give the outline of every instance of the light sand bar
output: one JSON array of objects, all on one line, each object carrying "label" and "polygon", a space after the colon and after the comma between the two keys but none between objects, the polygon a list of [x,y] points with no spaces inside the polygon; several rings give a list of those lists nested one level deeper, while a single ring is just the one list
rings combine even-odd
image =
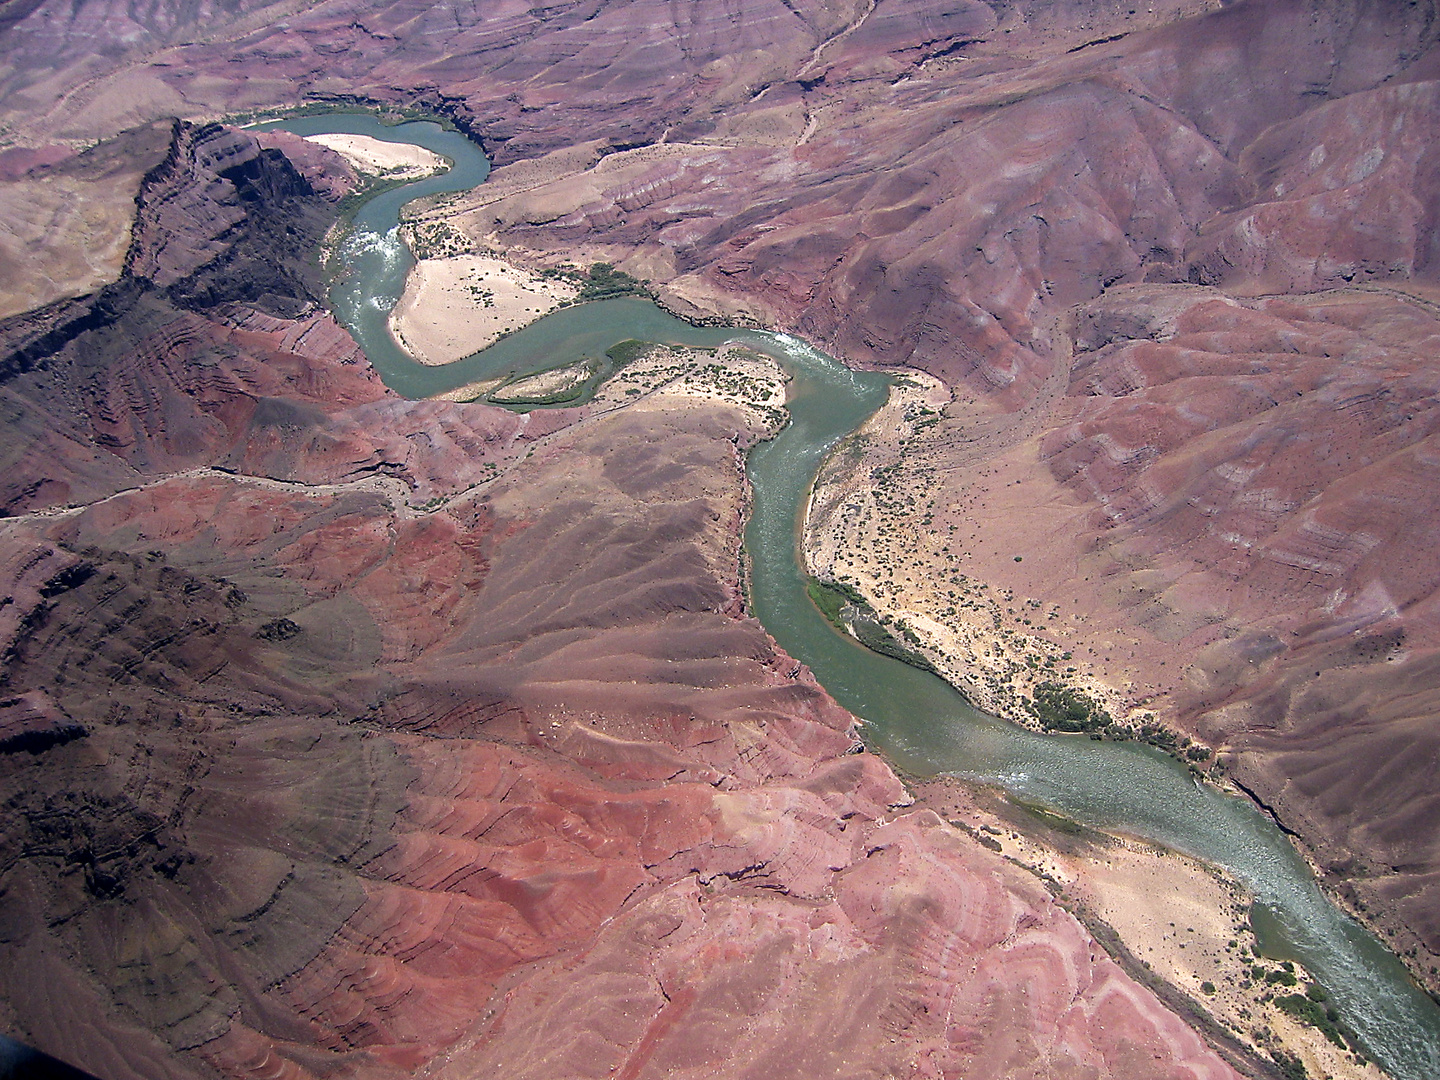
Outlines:
[{"label": "light sand bar", "polygon": [[491,256],[462,255],[445,258],[420,260],[410,272],[403,295],[390,314],[390,329],[397,342],[417,361],[431,366],[454,362],[490,345],[501,336],[535,321],[578,293],[578,287],[566,281],[546,279]]},{"label": "light sand bar", "polygon": [[446,167],[446,159],[426,149],[409,143],[393,143],[362,135],[344,134],[320,134],[306,137],[310,141],[327,147],[342,155],[359,172],[371,175],[380,175],[397,179],[408,179],[428,176]]},{"label": "light sand bar", "polygon": [[941,777],[911,785],[918,801],[1004,857],[1036,874],[1069,910],[1112,931],[1129,954],[1128,963],[1142,967],[1141,978],[1155,977],[1189,999],[1194,1011],[1205,1014],[1263,1059],[1277,1046],[1300,1057],[1312,1076],[1339,1080],[1386,1080],[1379,1068],[1331,1045],[1318,1029],[1298,1023],[1268,1000],[1275,995],[1303,991],[1309,975],[1297,967],[1299,987],[1279,987],[1251,979],[1252,963],[1273,971],[1276,963],[1254,959],[1255,938],[1248,925],[1247,910],[1252,898],[1241,885],[1203,863],[1141,840],[1084,830],[1074,835],[1042,835],[993,793],[977,792],[953,778]]}]

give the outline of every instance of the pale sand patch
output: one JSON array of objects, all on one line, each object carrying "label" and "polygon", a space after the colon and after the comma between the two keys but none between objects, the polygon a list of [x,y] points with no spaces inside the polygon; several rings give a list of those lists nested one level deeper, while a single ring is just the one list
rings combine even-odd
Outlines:
[{"label": "pale sand patch", "polygon": [[601,386],[593,401],[600,408],[619,408],[631,403],[672,410],[716,401],[745,411],[750,424],[767,438],[778,432],[785,422],[786,373],[773,359],[743,346],[727,344],[713,351],[658,344],[634,359]]},{"label": "pale sand patch", "polygon": [[358,171],[365,174],[398,179],[409,179],[427,176],[446,168],[447,163],[443,157],[416,145],[405,143],[392,143],[366,136],[350,134],[320,134],[304,137],[309,141],[322,145],[340,154]]},{"label": "pale sand patch", "polygon": [[[1260,1052],[1277,1043],[1300,1057],[1312,1076],[1376,1080],[1384,1074],[1373,1064],[1357,1065],[1352,1056],[1331,1044],[1317,1029],[1302,1024],[1272,1004],[1260,1000],[1267,987],[1249,980],[1250,960],[1241,950],[1255,946],[1247,921],[1248,896],[1242,888],[1205,864],[1139,841],[1122,839],[1091,857],[1061,856],[1061,872],[1069,878],[1069,893],[1082,906],[1116,931],[1133,956],[1163,980],[1182,991],[1244,1042]],[[1282,995],[1305,992],[1306,972],[1297,967],[1300,985],[1294,988],[1270,986],[1268,992]],[[1272,970],[1276,964],[1264,960],[1261,965]],[[1262,1043],[1256,1032],[1270,1033]]]},{"label": "pale sand patch", "polygon": [[529,402],[541,402],[572,394],[594,375],[595,369],[590,363],[578,363],[538,373],[512,382],[492,394],[490,400],[498,404],[521,404]]},{"label": "pale sand patch", "polygon": [[431,400],[438,400],[465,403],[475,401],[504,383],[504,378],[492,378],[465,384],[452,390],[439,393],[431,396]]},{"label": "pale sand patch", "polygon": [[397,342],[418,362],[432,366],[451,363],[493,344],[502,334],[516,330],[554,311],[562,301],[575,298],[579,287],[564,280],[546,279],[492,256],[458,255],[453,257],[420,260],[408,275],[404,293],[390,314],[389,327]]}]

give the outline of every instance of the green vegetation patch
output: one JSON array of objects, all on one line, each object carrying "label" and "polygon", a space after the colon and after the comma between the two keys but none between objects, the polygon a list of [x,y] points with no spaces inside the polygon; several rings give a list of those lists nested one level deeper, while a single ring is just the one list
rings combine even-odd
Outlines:
[{"label": "green vegetation patch", "polygon": [[1113,717],[1095,700],[1079,690],[1057,683],[1047,681],[1036,685],[1033,700],[1028,703],[1028,709],[1046,730],[1073,733],[1098,733],[1113,725]]},{"label": "green vegetation patch", "polygon": [[615,269],[611,264],[601,262],[593,263],[575,301],[580,302],[607,299],[628,295],[637,295],[650,298],[651,294],[646,284],[626,273]]},{"label": "green vegetation patch", "polygon": [[512,380],[488,394],[488,401],[509,407],[565,404],[578,399],[596,374],[594,362],[583,362],[527,375]]},{"label": "green vegetation patch", "polygon": [[1353,1037],[1340,1026],[1338,1014],[1334,1008],[1326,1004],[1327,996],[1321,987],[1312,985],[1305,994],[1292,994],[1274,998],[1274,1004],[1283,1011],[1304,1023],[1317,1029],[1332,1043],[1341,1049],[1350,1050],[1354,1044]]},{"label": "green vegetation patch", "polygon": [[1298,1056],[1277,1049],[1271,1051],[1271,1057],[1279,1068],[1282,1076],[1287,1080],[1308,1080],[1308,1073],[1303,1063]]},{"label": "green vegetation patch", "polygon": [[617,370],[633,362],[650,349],[654,348],[656,343],[637,339],[627,339],[616,343],[606,350],[606,355]]},{"label": "green vegetation patch", "polygon": [[[806,589],[811,601],[826,619],[841,632],[851,634],[863,645],[873,651],[929,672],[936,673],[932,664],[921,654],[898,640],[880,620],[863,596],[851,586],[841,582],[823,582],[813,578],[806,578]],[[918,646],[919,638],[907,627],[900,625],[899,630],[907,641]]]},{"label": "green vegetation patch", "polygon": [[[918,652],[908,648],[893,636],[885,626],[875,617],[866,613],[855,615],[853,622],[855,637],[864,645],[873,651],[900,661],[925,671],[938,674],[928,659]],[[907,639],[918,641],[913,634],[906,634]]]},{"label": "green vegetation patch", "polygon": [[427,259],[451,257],[472,252],[473,246],[463,233],[451,223],[443,221],[421,221],[410,226],[411,245],[417,259]]},{"label": "green vegetation patch", "polygon": [[843,583],[824,582],[812,577],[806,577],[806,591],[813,604],[832,625],[842,632],[848,632],[845,621],[840,613],[847,605],[859,608],[867,607],[863,597],[854,588]]},{"label": "green vegetation patch", "polygon": [[538,274],[541,278],[565,280],[580,286],[580,292],[571,303],[581,303],[632,295],[654,299],[647,282],[637,279],[605,262],[595,262],[586,270],[581,270],[569,264],[543,270]]}]

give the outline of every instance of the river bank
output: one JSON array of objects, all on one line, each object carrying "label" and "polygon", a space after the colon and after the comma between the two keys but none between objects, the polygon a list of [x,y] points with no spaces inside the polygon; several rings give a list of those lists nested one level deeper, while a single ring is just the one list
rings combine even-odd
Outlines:
[{"label": "river bank", "polygon": [[331,133],[305,136],[307,141],[326,147],[341,155],[359,174],[393,180],[415,180],[436,174],[446,168],[447,163],[443,157],[422,147],[408,143],[388,142],[368,136],[344,133]]},{"label": "river bank", "polygon": [[[919,806],[937,810],[949,828],[975,839],[1036,876],[1123,964],[1128,956],[1131,976],[1148,984],[1200,1027],[1211,1026],[1213,1043],[1235,1040],[1242,1064],[1246,1052],[1268,1061],[1272,1051],[1294,1054],[1315,1074],[1343,1080],[1378,1080],[1381,1072],[1333,1049],[1317,1030],[1300,1025],[1262,1000],[1267,986],[1248,979],[1254,941],[1244,916],[1251,899],[1241,886],[1206,865],[1153,845],[1087,830],[1082,841],[1057,831],[1042,819],[1021,821],[1024,812],[951,779],[909,783]],[[596,413],[631,409],[691,412],[721,404],[745,408],[768,437],[783,424],[787,377],[773,359],[739,345],[702,349],[634,343],[622,350],[624,365],[599,387],[587,410]],[[845,487],[846,496],[868,495],[876,510],[862,541],[852,533],[831,532],[827,550],[833,565],[876,566],[875,579],[893,587],[871,591],[876,597],[907,596],[922,585],[924,562],[895,576],[893,559],[899,537],[885,524],[884,503],[905,495],[860,484]],[[963,624],[988,663],[981,665],[983,674],[1018,697],[1042,676],[1032,671],[1029,684],[1013,680],[1015,663],[1023,663],[1019,635],[994,629],[1003,613],[995,600],[984,606],[976,598]],[[939,402],[943,389],[919,376],[902,381],[857,436],[899,447]],[[904,621],[906,608],[876,606],[895,626],[919,624]],[[1054,657],[1060,660],[1064,638],[1054,634]],[[1108,689],[1098,681],[1084,684],[1100,697]],[[818,484],[817,503],[830,493]],[[869,552],[869,560],[846,552]]]},{"label": "river bank", "polygon": [[544,277],[495,255],[460,254],[425,258],[426,242],[412,233],[406,238],[419,258],[406,279],[404,291],[389,316],[389,327],[397,342],[419,363],[434,367],[452,363],[490,346],[502,336],[525,327],[575,298],[580,287],[564,279]]},{"label": "river bank", "polygon": [[1170,1007],[1186,1016],[1217,1046],[1230,1048],[1235,1065],[1273,1062],[1275,1051],[1296,1056],[1310,1076],[1346,1080],[1383,1080],[1388,1075],[1376,1065],[1334,1045],[1318,1028],[1302,1023],[1275,1003],[1276,998],[1303,992],[1310,976],[1293,964],[1294,988],[1254,976],[1257,968],[1280,979],[1287,969],[1263,958],[1248,915],[1254,898],[1242,884],[1212,865],[1141,839],[1086,828],[1014,802],[999,792],[945,777],[907,781],[917,805],[932,809],[950,824],[1036,876],[1136,980],[1154,989]]},{"label": "river bank", "polygon": [[[1083,693],[1116,720],[1137,729],[1156,719],[1174,685],[1117,678],[1086,655],[1097,630],[1086,615],[1069,606],[1026,595],[998,580],[1001,569],[1041,557],[1053,538],[1036,536],[1030,522],[997,509],[983,550],[934,501],[934,469],[914,457],[927,429],[937,423],[952,397],[942,382],[922,371],[902,371],[884,405],[836,450],[818,475],[804,521],[803,554],[812,575],[857,589],[885,624],[897,631],[978,708],[1039,732],[1046,728],[1027,706],[1043,683],[1058,683]],[[1011,486],[1008,477],[995,486]]]},{"label": "river bank", "polygon": [[[1107,733],[1155,742],[1225,789],[1234,791],[1208,749],[1164,729],[1159,720],[1173,685],[1105,677],[1116,669],[1093,660],[1099,632],[1086,611],[1024,595],[993,578],[1063,540],[1036,534],[1028,521],[995,514],[979,550],[966,548],[979,534],[962,532],[953,508],[936,507],[932,472],[923,459],[924,435],[952,400],[948,388],[924,372],[901,372],[882,407],[836,448],[818,474],[805,515],[801,546],[809,573],[861,595],[879,622],[978,707],[1037,733],[1048,729],[1035,706],[1057,685],[1071,701],[1085,701],[1114,721]],[[1295,1055],[1313,1075],[1362,1080],[1385,1076],[1377,1066],[1342,1049],[1274,1004],[1275,986],[1250,977],[1259,954],[1246,915],[1255,897],[1229,874],[1158,845],[1099,830],[1062,827],[965,781],[941,777],[909,782],[917,801],[1038,875],[1140,980],[1155,984],[1218,1037],[1268,1059],[1274,1051]],[[1002,493],[1022,482],[1007,473],[1002,463],[987,467],[984,488]]]}]

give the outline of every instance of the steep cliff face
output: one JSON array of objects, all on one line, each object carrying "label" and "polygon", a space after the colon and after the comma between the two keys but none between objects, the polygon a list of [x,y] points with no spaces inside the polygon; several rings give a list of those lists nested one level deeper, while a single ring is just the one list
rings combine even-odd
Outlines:
[{"label": "steep cliff face", "polygon": [[397,409],[351,339],[319,305],[323,290],[314,254],[336,211],[278,152],[233,129],[176,125],[164,160],[150,168],[136,201],[136,222],[122,277],[97,293],[0,325],[7,351],[1,392],[9,403],[5,478],[0,483],[0,503],[10,514],[95,499],[178,471],[211,467],[316,483],[393,476],[424,498],[464,459],[507,454],[525,426],[519,417],[496,412],[457,422],[443,406]]},{"label": "steep cliff face", "polygon": [[147,175],[137,200],[137,230],[126,258],[125,273],[159,290],[180,307],[198,311],[237,302],[273,315],[290,316],[315,306],[324,295],[315,251],[334,214],[278,149],[261,149],[252,136],[214,125],[176,132],[168,157]]}]

